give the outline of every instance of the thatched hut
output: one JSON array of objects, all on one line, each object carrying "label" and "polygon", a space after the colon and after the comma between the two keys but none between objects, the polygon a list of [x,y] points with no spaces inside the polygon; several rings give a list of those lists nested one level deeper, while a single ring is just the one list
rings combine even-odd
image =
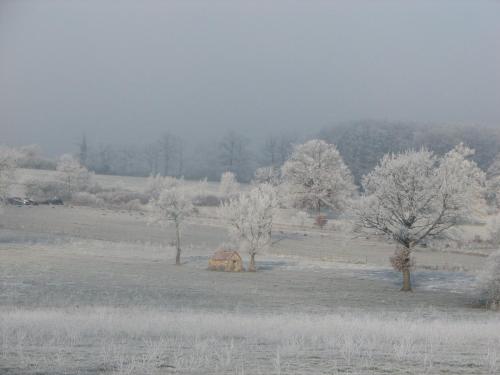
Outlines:
[{"label": "thatched hut", "polygon": [[241,256],[235,251],[223,249],[218,249],[214,254],[209,260],[208,265],[210,270],[231,272],[239,272],[243,271],[243,267],[242,260]]}]

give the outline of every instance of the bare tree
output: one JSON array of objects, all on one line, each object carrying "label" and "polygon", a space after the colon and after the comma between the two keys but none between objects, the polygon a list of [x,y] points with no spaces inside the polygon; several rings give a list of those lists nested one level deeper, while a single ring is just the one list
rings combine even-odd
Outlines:
[{"label": "bare tree", "polygon": [[176,150],[177,170],[177,176],[179,177],[183,177],[184,173],[184,165],[185,159],[184,161],[185,154],[184,156],[185,143],[183,139],[177,138]]},{"label": "bare tree", "polygon": [[246,138],[241,135],[231,131],[224,136],[219,145],[219,159],[223,170],[232,172],[241,180],[248,179],[250,158],[250,154],[247,147],[248,141]]},{"label": "bare tree", "polygon": [[180,177],[184,174],[184,148],[185,144],[183,140],[170,132],[166,132],[160,139],[158,143],[162,157],[163,165],[163,176],[169,176],[176,175]]},{"label": "bare tree", "polygon": [[175,157],[175,137],[171,133],[167,132],[160,138],[159,143],[163,160],[163,176],[170,176],[174,157]]},{"label": "bare tree", "polygon": [[78,159],[79,163],[83,166],[87,166],[88,162],[88,146],[86,136],[84,133],[79,143],[78,144],[78,150],[79,148],[78,155]]},{"label": "bare tree", "polygon": [[280,164],[280,160],[279,147],[280,146],[278,138],[273,135],[269,135],[265,140],[262,149],[262,164],[270,166],[276,166]]},{"label": "bare tree", "polygon": [[159,172],[159,162],[161,154],[160,146],[158,142],[154,142],[149,144],[144,147],[143,155],[147,165],[149,175],[156,176]]},{"label": "bare tree", "polygon": [[93,169],[96,173],[107,174],[112,173],[112,166],[114,157],[114,153],[113,149],[111,145],[105,144],[99,144],[97,152],[93,154],[92,171]]},{"label": "bare tree", "polygon": [[439,236],[474,213],[474,209],[483,196],[485,176],[475,163],[467,159],[474,152],[461,144],[442,157],[437,157],[431,152],[424,149],[420,151],[407,151],[400,154],[389,154],[384,156],[377,167],[363,179],[364,195],[354,207],[354,211],[360,229],[370,233],[382,234],[399,244],[395,254],[390,260],[395,269],[402,272],[403,282],[402,291],[411,291],[410,271],[413,264],[412,249],[427,238]]},{"label": "bare tree", "polygon": [[278,158],[278,162],[281,166],[282,165],[288,160],[292,153],[294,149],[294,144],[297,140],[297,136],[283,134],[279,137],[278,142],[277,148]]},{"label": "bare tree", "polygon": [[118,150],[117,149],[116,160],[117,164],[114,172],[121,175],[135,175],[135,165],[138,158],[136,150],[131,146],[125,146]]}]

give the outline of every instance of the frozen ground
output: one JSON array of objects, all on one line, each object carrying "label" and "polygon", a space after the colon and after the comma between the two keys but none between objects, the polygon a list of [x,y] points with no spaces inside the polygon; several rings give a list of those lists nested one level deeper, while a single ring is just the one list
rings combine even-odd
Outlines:
[{"label": "frozen ground", "polygon": [[471,290],[475,273],[485,262],[484,251],[440,252],[423,249],[416,253],[419,268],[414,274],[415,293],[399,293],[399,275],[388,268],[388,258],[394,247],[374,240],[316,230],[302,230],[280,223],[274,235],[274,244],[268,253],[257,257],[259,273],[219,273],[206,270],[207,258],[225,238],[225,231],[208,210],[192,220],[184,232],[184,264],[180,267],[173,265],[172,230],[148,225],[146,216],[138,212],[111,211],[82,207],[7,207],[0,218],[0,374],[170,374],[334,374],[338,373],[363,374],[496,374],[500,368],[500,318],[497,314],[477,308]]}]

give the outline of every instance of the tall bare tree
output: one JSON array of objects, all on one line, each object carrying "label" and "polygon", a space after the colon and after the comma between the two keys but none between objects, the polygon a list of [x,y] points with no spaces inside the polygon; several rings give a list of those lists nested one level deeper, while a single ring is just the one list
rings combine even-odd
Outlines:
[{"label": "tall bare tree", "polygon": [[174,157],[175,157],[175,137],[169,132],[165,132],[159,141],[159,143],[163,160],[163,176],[170,176]]},{"label": "tall bare tree", "polygon": [[264,141],[262,149],[262,165],[269,166],[275,166],[279,164],[280,157],[279,152],[279,141],[277,137],[273,135],[269,135]]},{"label": "tall bare tree", "polygon": [[87,139],[85,134],[84,132],[81,139],[78,144],[79,151],[78,152],[78,159],[79,163],[83,166],[87,166],[88,164],[88,148]]},{"label": "tall bare tree", "polygon": [[145,146],[143,151],[144,159],[146,163],[148,170],[148,175],[157,175],[159,172],[159,164],[160,160],[161,152],[160,146],[158,142],[153,142]]},{"label": "tall bare tree", "polygon": [[247,146],[249,142],[245,137],[235,132],[229,131],[222,139],[219,144],[219,160],[224,171],[229,171],[233,173],[241,180],[243,180],[251,178],[251,171],[249,170],[251,159],[250,161],[251,156]]},{"label": "tall bare tree", "polygon": [[294,149],[294,145],[298,138],[294,135],[286,134],[282,134],[278,139],[277,151],[278,155],[278,161],[280,165],[283,165],[288,159],[292,153]]}]

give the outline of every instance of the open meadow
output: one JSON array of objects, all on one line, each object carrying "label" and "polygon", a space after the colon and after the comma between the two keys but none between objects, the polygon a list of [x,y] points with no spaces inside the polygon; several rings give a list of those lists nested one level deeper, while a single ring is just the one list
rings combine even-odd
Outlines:
[{"label": "open meadow", "polygon": [[[473,288],[476,274],[483,266],[490,249],[481,244],[441,251],[429,247],[416,250],[417,267],[413,275],[414,293],[399,293],[401,275],[390,268],[388,260],[395,246],[373,238],[354,236],[334,221],[324,230],[290,221],[286,210],[278,215],[271,248],[257,257],[257,273],[231,273],[207,271],[208,258],[228,236],[213,207],[201,207],[184,228],[182,266],[174,266],[173,229],[150,223],[145,211],[108,209],[67,204],[63,206],[7,206],[1,217],[0,246],[0,374],[223,374],[371,374],[375,373],[494,374],[500,370],[500,318],[497,313],[478,307]],[[140,190],[146,179],[96,176],[100,180]],[[242,253],[246,267],[248,258]]]}]

